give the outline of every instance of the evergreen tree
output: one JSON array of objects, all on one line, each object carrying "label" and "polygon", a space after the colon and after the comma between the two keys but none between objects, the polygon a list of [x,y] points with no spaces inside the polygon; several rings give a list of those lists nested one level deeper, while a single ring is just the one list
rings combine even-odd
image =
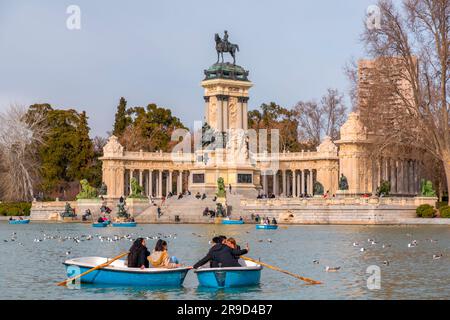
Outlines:
[{"label": "evergreen tree", "polygon": [[126,129],[131,123],[132,122],[128,112],[126,108],[127,106],[127,102],[124,97],[121,97],[115,116],[115,121],[113,131],[113,135],[118,136],[116,137],[121,137]]}]

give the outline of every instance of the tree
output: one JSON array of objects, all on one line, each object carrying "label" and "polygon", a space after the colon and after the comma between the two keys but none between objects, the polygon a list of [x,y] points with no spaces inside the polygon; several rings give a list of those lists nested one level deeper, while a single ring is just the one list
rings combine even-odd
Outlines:
[{"label": "tree", "polygon": [[[434,157],[442,162],[445,172],[448,186],[450,179],[450,147],[449,100],[448,89],[450,76],[449,67],[450,56],[449,39],[450,0],[404,0],[402,9],[398,9],[391,1],[383,0],[378,2],[381,14],[381,21],[380,28],[366,28],[362,37],[364,43],[368,51],[377,61],[376,72],[380,73],[380,81],[374,85],[374,96],[382,98],[378,103],[370,103],[370,112],[376,114],[378,119],[372,126],[372,130],[383,133],[384,144],[401,142],[425,149]],[[380,89],[386,90],[383,94]]]},{"label": "tree", "polygon": [[185,128],[180,119],[172,115],[171,110],[159,107],[155,104],[149,104],[146,108],[140,107],[131,108],[127,110],[127,113],[132,120],[119,139],[120,143],[129,151],[137,151],[142,150],[151,152],[161,150],[165,152],[170,152],[177,142],[171,141],[171,136],[174,130],[181,128]]},{"label": "tree", "polygon": [[121,96],[120,100],[115,117],[115,121],[114,126],[113,133],[116,137],[120,137],[131,123],[133,121],[132,120],[129,115],[126,108],[127,106],[127,101],[122,97]]},{"label": "tree", "polygon": [[339,140],[339,130],[345,120],[346,112],[346,108],[343,102],[344,96],[335,89],[328,89],[326,94],[322,98],[319,104],[314,101],[303,102],[301,101],[294,107],[295,115],[299,123],[299,134],[300,140],[305,142],[315,147],[317,147],[325,136],[329,136],[333,140]]},{"label": "tree", "polygon": [[44,121],[44,114],[40,112],[35,112],[32,114],[27,114],[25,108],[18,106],[12,106],[5,112],[0,114],[0,194],[2,199],[10,201],[29,201],[33,199],[34,193],[34,187],[38,180],[38,149],[44,142],[44,137],[47,131]]},{"label": "tree", "polygon": [[297,136],[298,124],[294,112],[283,107],[273,102],[268,104],[264,103],[260,106],[261,111],[257,110],[248,111],[248,127],[257,131],[261,129],[268,129],[268,134],[267,141],[269,151],[271,148],[271,129],[278,129],[280,138],[279,145],[280,151],[285,151],[296,152],[300,151],[302,147],[298,141]]}]

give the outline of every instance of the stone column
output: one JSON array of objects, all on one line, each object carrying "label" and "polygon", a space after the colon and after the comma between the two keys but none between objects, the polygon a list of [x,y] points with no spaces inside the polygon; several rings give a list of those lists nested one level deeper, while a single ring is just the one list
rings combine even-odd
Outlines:
[{"label": "stone column", "polygon": [[218,99],[217,104],[217,110],[216,114],[217,118],[217,129],[219,132],[223,132],[223,101],[221,97],[219,96],[216,98]]},{"label": "stone column", "polygon": [[148,192],[148,196],[153,197],[153,170],[149,170]]},{"label": "stone column", "polygon": [[268,195],[268,188],[267,173],[264,173],[263,178],[263,190],[265,195]]},{"label": "stone column", "polygon": [[399,168],[398,177],[398,181],[397,179],[398,187],[398,192],[401,194],[405,193],[404,192],[404,163],[402,159],[401,158],[398,162],[398,170]]},{"label": "stone column", "polygon": [[297,191],[296,195],[299,199],[301,195],[300,189],[301,183],[301,178],[300,174],[298,175],[297,176],[297,184],[296,182],[297,187]]},{"label": "stone column", "polygon": [[238,103],[236,107],[237,109],[237,119],[236,128],[239,129],[243,129],[243,100],[244,99],[240,98],[238,99]]},{"label": "stone column", "polygon": [[129,181],[129,196],[132,192],[131,187],[131,181],[133,178],[134,174],[134,170],[132,169],[130,169],[129,172],[130,172]]},{"label": "stone column", "polygon": [[139,170],[139,184],[142,188],[143,184],[143,171],[141,170]]},{"label": "stone column", "polygon": [[244,130],[248,130],[248,102],[249,98],[247,96],[245,99],[244,97],[243,103],[242,114],[243,114],[242,118],[243,124],[243,128]]},{"label": "stone column", "polygon": [[190,190],[192,186],[193,182],[193,174],[190,170],[188,173],[188,190]]},{"label": "stone column", "polygon": [[205,102],[205,109],[204,114],[205,118],[205,122],[211,125],[209,122],[209,107],[210,97],[205,96],[204,98]]},{"label": "stone column", "polygon": [[224,97],[223,100],[223,108],[222,106],[223,114],[223,131],[227,131],[229,128],[228,112],[229,110],[229,99],[228,97]]},{"label": "stone column", "polygon": [[285,198],[288,194],[287,193],[287,183],[286,174],[286,170],[283,170],[282,173],[282,194]]},{"label": "stone column", "polygon": [[279,172],[275,172],[273,175],[273,193],[276,197],[277,196],[279,195],[278,180],[278,175],[277,173]]},{"label": "stone column", "polygon": [[296,198],[297,197],[296,186],[297,183],[296,170],[292,170],[292,197]]},{"label": "stone column", "polygon": [[309,188],[308,193],[311,195],[313,195],[314,191],[313,193],[313,172],[311,168],[309,171]]},{"label": "stone column", "polygon": [[158,185],[158,197],[161,198],[162,196],[163,180],[163,171],[161,170],[159,170]]},{"label": "stone column", "polygon": [[390,173],[391,193],[395,194],[396,192],[397,194],[397,183],[396,179],[397,173],[396,166],[396,162],[394,159],[390,159],[390,167],[391,175]]},{"label": "stone column", "polygon": [[405,160],[404,163],[404,168],[403,172],[404,176],[404,187],[403,189],[405,194],[409,194],[409,164],[408,160]]},{"label": "stone column", "polygon": [[305,170],[302,170],[301,175],[301,194],[305,194],[306,193],[305,188],[305,178],[306,178],[305,174],[306,174]]}]

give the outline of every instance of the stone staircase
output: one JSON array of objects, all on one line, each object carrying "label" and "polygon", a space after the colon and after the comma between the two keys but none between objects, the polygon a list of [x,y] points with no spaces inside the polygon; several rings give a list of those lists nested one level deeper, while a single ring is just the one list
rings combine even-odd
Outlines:
[{"label": "stone staircase", "polygon": [[203,216],[203,212],[206,207],[213,211],[216,207],[216,202],[213,201],[211,197],[203,200],[196,199],[194,195],[186,196],[179,200],[175,197],[168,199],[162,204],[158,203],[161,207],[162,215],[158,220],[157,215],[157,207],[155,207],[155,223],[173,223],[177,221],[175,219],[177,215],[180,219],[179,223],[213,223],[214,219]]}]

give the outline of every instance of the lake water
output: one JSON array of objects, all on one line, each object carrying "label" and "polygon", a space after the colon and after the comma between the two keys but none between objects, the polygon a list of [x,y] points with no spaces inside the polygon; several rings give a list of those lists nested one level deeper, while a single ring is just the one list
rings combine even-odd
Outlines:
[{"label": "lake water", "polygon": [[[280,227],[278,231],[256,231],[254,225],[234,226],[212,225],[141,225],[136,228],[116,228],[94,229],[90,225],[76,224],[47,224],[11,225],[0,221],[0,299],[202,299],[266,299],[270,300],[293,299],[447,299],[450,295],[450,228],[446,226],[297,226]],[[77,243],[72,240],[60,241],[59,237],[79,237],[86,235],[110,237],[129,234],[133,237],[160,236],[168,241],[170,254],[176,256],[185,264],[192,265],[206,253],[210,246],[208,242],[215,233],[237,238],[241,245],[250,244],[249,256],[309,278],[322,281],[323,285],[311,286],[288,276],[266,268],[262,270],[261,284],[256,287],[220,290],[199,287],[196,276],[193,272],[189,272],[182,288],[163,290],[159,289],[118,287],[114,288],[82,285],[80,290],[71,290],[54,284],[65,279],[65,269],[62,263],[67,259],[84,256],[96,256],[113,257],[129,248],[131,241],[101,242],[98,238]],[[366,268],[374,265],[381,267],[381,290],[368,290]],[[342,268],[336,273],[325,272],[326,266]],[[417,246],[412,248],[407,245],[417,239]],[[152,248],[156,240],[148,240],[148,247]],[[440,260],[433,259],[434,254],[443,254]],[[16,241],[11,241],[12,233],[16,232]],[[56,238],[44,240],[44,234]],[[377,243],[372,245],[367,239],[374,239]],[[354,242],[360,243],[358,247],[353,246]],[[384,265],[383,261],[388,261],[390,265]],[[365,248],[365,252],[360,251],[361,246]]]}]

